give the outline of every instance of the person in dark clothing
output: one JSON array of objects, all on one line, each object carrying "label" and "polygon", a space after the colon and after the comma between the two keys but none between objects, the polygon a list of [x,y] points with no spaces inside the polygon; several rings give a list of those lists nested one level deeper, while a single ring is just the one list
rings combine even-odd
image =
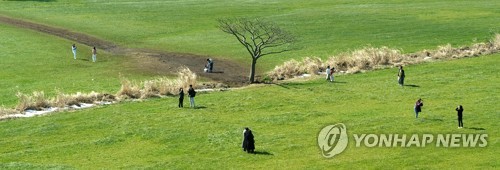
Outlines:
[{"label": "person in dark clothing", "polygon": [[195,103],[194,98],[196,94],[196,92],[192,86],[193,85],[189,85],[188,95],[190,99],[190,107],[195,108]]},{"label": "person in dark clothing", "polygon": [[463,128],[463,124],[462,120],[463,116],[463,110],[464,110],[462,106],[463,105],[459,105],[455,110],[457,111],[458,121],[458,128]]},{"label": "person in dark clothing", "polygon": [[242,144],[243,151],[246,151],[248,153],[254,153],[255,145],[254,137],[251,130],[247,127],[246,127],[243,133],[243,137],[244,137]]},{"label": "person in dark clothing", "polygon": [[405,75],[403,68],[403,66],[400,66],[398,74],[398,83],[402,86],[404,85],[404,81]]},{"label": "person in dark clothing", "polygon": [[213,71],[213,67],[214,63],[212,59],[209,59],[209,72],[212,73]]},{"label": "person in dark clothing", "polygon": [[213,63],[212,59],[208,58],[207,61],[207,63],[205,67],[206,71],[206,72],[211,73],[213,69]]},{"label": "person in dark clothing", "polygon": [[416,116],[417,119],[418,117],[419,112],[421,112],[421,107],[423,106],[423,102],[422,99],[418,99],[414,107],[415,112]]},{"label": "person in dark clothing", "polygon": [[184,92],[182,87],[181,89],[180,87],[179,92],[179,102],[178,107],[180,108],[184,107],[183,106]]}]

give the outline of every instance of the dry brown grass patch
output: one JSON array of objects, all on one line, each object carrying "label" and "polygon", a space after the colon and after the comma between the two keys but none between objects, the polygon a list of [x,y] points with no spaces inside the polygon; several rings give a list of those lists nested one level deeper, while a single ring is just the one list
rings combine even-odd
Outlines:
[{"label": "dry brown grass patch", "polygon": [[29,110],[41,110],[44,108],[49,108],[50,106],[50,102],[45,96],[44,92],[42,91],[36,91],[31,95],[27,95],[20,92],[17,93],[17,98],[18,96],[19,101],[16,107],[16,110],[20,111]]},{"label": "dry brown grass patch", "polygon": [[293,59],[275,67],[268,75],[272,80],[281,80],[286,78],[290,78],[307,73],[315,74],[319,71],[325,70],[326,66],[333,66],[337,71],[341,71],[347,73],[355,73],[363,71],[388,67],[415,64],[427,61],[430,59],[440,59],[457,58],[470,57],[495,53],[500,50],[500,34],[496,34],[488,43],[476,43],[470,46],[455,48],[449,44],[442,46],[438,46],[437,50],[423,50],[423,51],[410,54],[402,54],[401,50],[384,47],[377,48],[373,47],[367,47],[347,53],[342,53],[337,56],[329,57],[324,63],[318,58],[312,58],[306,57],[301,63]]}]

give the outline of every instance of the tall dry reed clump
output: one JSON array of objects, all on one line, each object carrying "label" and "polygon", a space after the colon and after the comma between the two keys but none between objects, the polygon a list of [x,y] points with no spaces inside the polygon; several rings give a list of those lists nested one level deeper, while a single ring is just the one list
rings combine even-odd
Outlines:
[{"label": "tall dry reed clump", "polygon": [[496,34],[495,36],[490,42],[493,46],[493,50],[494,48],[497,52],[500,51],[500,34]]},{"label": "tall dry reed clump", "polygon": [[335,68],[338,71],[344,71],[350,73],[355,73],[359,72],[363,70],[369,70],[383,66],[393,65],[402,61],[403,57],[404,58],[400,50],[388,48],[389,47],[374,48],[376,47],[365,47],[365,48],[358,50],[353,51],[349,53],[342,53],[338,56],[333,56],[328,59],[326,63],[330,66]]},{"label": "tall dry reed clump", "polygon": [[278,80],[288,78],[307,73],[312,74],[317,74],[322,71],[326,70],[327,65],[333,67],[338,71],[346,71],[352,73],[358,72],[361,70],[365,70],[372,69],[379,66],[386,65],[390,65],[401,61],[403,57],[400,50],[392,49],[385,47],[380,48],[368,47],[348,53],[343,53],[336,57],[335,56],[331,57],[324,63],[319,57],[306,57],[301,62],[294,60],[287,61],[282,65],[274,67],[276,68],[267,74],[274,80]]},{"label": "tall dry reed clump", "polygon": [[117,92],[117,96],[120,97],[136,99],[141,97],[141,95],[140,86],[136,83],[134,83],[130,81],[127,79],[122,78],[121,83],[121,87],[119,91]]},{"label": "tall dry reed clump", "polygon": [[188,85],[196,85],[197,81],[197,75],[190,70],[189,68],[185,67],[181,67],[178,72],[178,77],[177,79],[178,87],[182,87],[186,88],[190,86]]},{"label": "tall dry reed clump", "polygon": [[313,74],[326,69],[326,66],[334,67],[338,71],[349,73],[356,73],[365,70],[369,70],[393,66],[413,64],[421,63],[430,59],[440,59],[457,58],[470,57],[495,53],[500,52],[500,34],[496,34],[488,43],[477,43],[467,47],[454,48],[449,44],[443,46],[439,46],[436,50],[423,50],[423,51],[410,54],[402,54],[401,50],[384,47],[379,48],[371,47],[367,47],[347,53],[342,53],[337,56],[330,57],[323,63],[320,58],[315,57],[311,58],[307,57],[301,62],[294,60],[287,61],[283,64],[275,67],[276,68],[267,74],[272,80],[280,80],[293,77],[307,73]]},{"label": "tall dry reed clump", "polygon": [[276,80],[276,79],[281,80],[279,79],[291,78],[297,75],[308,73],[309,74],[317,74],[321,70],[323,66],[323,62],[320,58],[316,57],[306,57],[300,62],[293,59],[289,61],[286,61],[283,65],[279,66],[276,66],[274,70],[270,72],[268,76]]},{"label": "tall dry reed clump", "polygon": [[181,67],[177,73],[178,77],[175,79],[163,78],[159,78],[152,80],[148,80],[141,83],[142,84],[133,83],[126,79],[123,79],[121,88],[116,95],[122,99],[130,99],[128,98],[137,99],[144,99],[154,97],[158,97],[166,95],[174,95],[178,94],[178,90],[180,87],[187,88],[190,84],[195,85],[196,83],[197,75],[190,70],[190,69],[186,67]]},{"label": "tall dry reed clump", "polygon": [[86,103],[90,104],[94,103],[98,101],[105,102],[111,102],[115,101],[115,96],[109,94],[103,93],[98,93],[93,91],[89,93],[84,93],[78,92],[75,94],[66,94],[59,92],[58,93],[55,99],[51,100],[53,102],[51,102],[53,106],[62,107],[74,105],[79,105],[82,103]]},{"label": "tall dry reed clump", "polygon": [[50,105],[50,100],[48,100],[45,96],[43,91],[39,92],[40,91],[36,91],[31,95],[27,95],[20,92],[17,93],[17,98],[18,96],[19,101],[16,107],[16,110],[20,111],[29,110],[40,110],[44,108],[48,108],[52,105]]},{"label": "tall dry reed clump", "polygon": [[64,107],[74,105],[79,105],[82,103],[94,104],[97,101],[105,101],[110,102],[115,101],[115,97],[112,95],[94,92],[86,93],[77,92],[76,94],[65,94],[59,91],[55,98],[49,98],[45,96],[43,91],[40,92],[36,91],[31,95],[29,95],[18,92],[17,96],[19,101],[15,109],[18,111],[33,110],[43,110],[44,108],[57,107]]}]

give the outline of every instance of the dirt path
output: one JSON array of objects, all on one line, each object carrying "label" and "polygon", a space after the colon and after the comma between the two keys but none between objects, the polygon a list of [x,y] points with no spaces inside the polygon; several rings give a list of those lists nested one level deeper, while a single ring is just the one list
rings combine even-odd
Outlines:
[{"label": "dirt path", "polygon": [[146,71],[156,74],[174,74],[180,66],[186,66],[199,76],[208,78],[212,80],[226,84],[233,87],[243,86],[247,84],[247,79],[246,77],[247,71],[246,67],[232,61],[214,58],[214,73],[204,73],[203,70],[206,60],[210,56],[203,56],[188,54],[172,53],[146,49],[138,49],[124,48],[117,45],[112,42],[104,40],[84,34],[75,32],[68,30],[17,19],[4,16],[0,16],[0,22],[21,28],[34,30],[74,41],[89,46],[94,46],[102,50],[118,55],[124,55],[134,58],[138,67]]}]

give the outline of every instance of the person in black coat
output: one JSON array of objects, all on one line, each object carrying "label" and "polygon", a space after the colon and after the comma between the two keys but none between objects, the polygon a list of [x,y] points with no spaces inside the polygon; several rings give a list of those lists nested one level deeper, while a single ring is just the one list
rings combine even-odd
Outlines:
[{"label": "person in black coat", "polygon": [[400,66],[398,74],[398,83],[402,86],[404,86],[404,83],[405,73],[403,69],[403,66]]},{"label": "person in black coat", "polygon": [[464,110],[462,106],[463,105],[459,105],[455,110],[457,111],[458,121],[458,128],[463,128],[463,124],[462,120],[463,116],[463,110]]},{"label": "person in black coat", "polygon": [[181,89],[180,87],[179,92],[179,102],[178,107],[180,108],[184,107],[183,106],[184,92],[182,87]]},{"label": "person in black coat", "polygon": [[214,63],[212,59],[209,59],[209,72],[212,73],[213,71],[213,67]]},{"label": "person in black coat", "polygon": [[254,137],[251,130],[247,127],[246,127],[243,133],[244,138],[243,141],[242,145],[243,151],[246,151],[248,153],[254,153],[255,145]]}]

